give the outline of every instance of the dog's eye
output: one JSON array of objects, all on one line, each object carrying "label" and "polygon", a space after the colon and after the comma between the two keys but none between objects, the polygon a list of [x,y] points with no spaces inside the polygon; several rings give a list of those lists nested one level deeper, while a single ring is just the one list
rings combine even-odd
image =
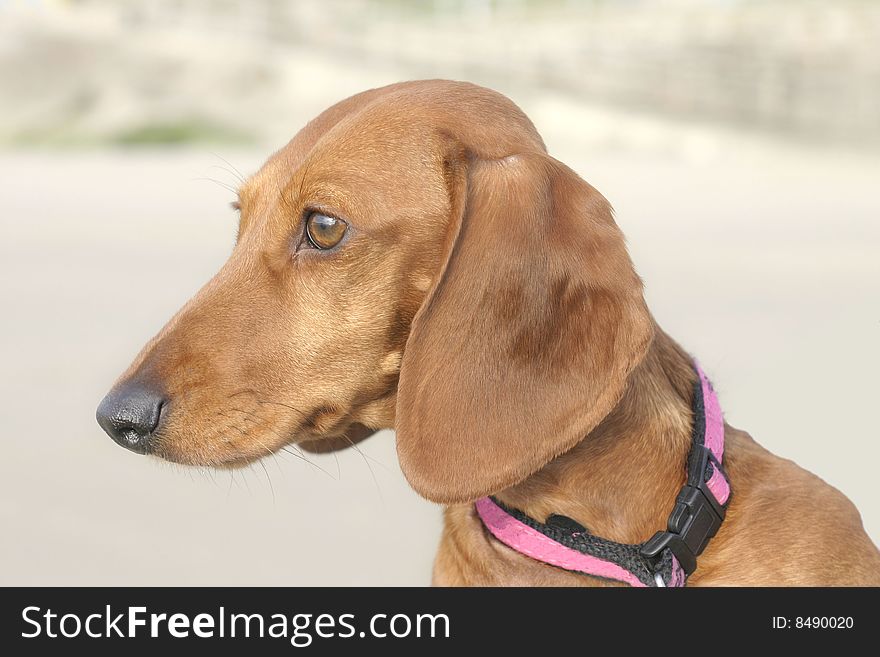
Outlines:
[{"label": "dog's eye", "polygon": [[341,241],[345,234],[347,229],[347,224],[341,220],[318,212],[314,212],[308,217],[306,223],[306,230],[307,236],[312,245],[319,249],[329,249],[335,246]]}]

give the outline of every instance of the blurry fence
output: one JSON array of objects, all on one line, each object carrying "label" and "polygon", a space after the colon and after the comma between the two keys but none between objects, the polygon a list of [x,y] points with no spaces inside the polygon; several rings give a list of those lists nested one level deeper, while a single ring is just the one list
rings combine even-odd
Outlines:
[{"label": "blurry fence", "polygon": [[867,0],[762,0],[570,1],[434,0],[426,3],[398,0],[247,0],[159,0],[141,3],[117,3],[106,0],[86,0],[76,4],[106,12],[131,29],[167,29],[235,36],[268,44],[285,45],[381,65],[392,64],[412,77],[454,77],[561,90],[590,100],[685,118],[728,122],[850,143],[880,145],[880,3]]}]

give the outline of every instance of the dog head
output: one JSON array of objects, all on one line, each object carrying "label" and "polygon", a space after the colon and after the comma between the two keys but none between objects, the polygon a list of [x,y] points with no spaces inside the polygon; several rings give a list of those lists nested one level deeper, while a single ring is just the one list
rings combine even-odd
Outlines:
[{"label": "dog head", "polygon": [[131,449],[185,464],[233,466],[249,463],[294,442],[317,451],[346,446],[381,428],[395,427],[402,469],[414,488],[429,499],[446,502],[471,500],[514,484],[581,440],[608,412],[621,396],[628,374],[644,355],[654,331],[641,288],[606,199],[548,153],[529,119],[504,96],[466,83],[427,81],[400,84],[365,92],[335,105],[311,122],[240,188],[238,240],[227,263],[144,348],[98,408],[98,421],[116,441]]}]

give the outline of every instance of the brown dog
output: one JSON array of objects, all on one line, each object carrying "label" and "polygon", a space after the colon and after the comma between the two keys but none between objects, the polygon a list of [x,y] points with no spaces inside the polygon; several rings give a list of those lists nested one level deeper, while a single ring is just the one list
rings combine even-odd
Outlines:
[{"label": "brown dog", "polygon": [[[144,349],[98,409],[99,422],[121,445],[180,463],[230,467],[252,462],[292,442],[319,452],[343,447],[379,429],[395,427],[402,470],[417,492],[448,507],[433,580],[440,585],[603,584],[602,580],[557,569],[511,551],[488,535],[473,509],[473,499],[489,494],[537,519],[564,513],[607,539],[637,544],[663,528],[685,476],[683,467],[690,444],[694,374],[690,357],[654,323],[607,200],[566,166],[549,156],[531,121],[508,98],[465,82],[429,81],[404,83],[362,93],[337,104],[312,121],[241,188],[238,242],[228,262]],[[841,493],[792,463],[768,453],[741,431],[725,426],[725,464],[734,493],[724,524],[701,558],[690,584],[795,585],[880,584],[880,555],[863,529],[858,512]]]}]

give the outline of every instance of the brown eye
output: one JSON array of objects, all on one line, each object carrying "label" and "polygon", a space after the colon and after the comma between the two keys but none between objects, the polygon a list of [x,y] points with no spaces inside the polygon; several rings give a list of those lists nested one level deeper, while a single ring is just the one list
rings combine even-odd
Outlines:
[{"label": "brown eye", "polygon": [[315,212],[308,217],[306,224],[306,230],[309,241],[318,249],[329,249],[335,246],[341,241],[345,234],[347,229],[347,225],[344,221],[330,216]]}]

